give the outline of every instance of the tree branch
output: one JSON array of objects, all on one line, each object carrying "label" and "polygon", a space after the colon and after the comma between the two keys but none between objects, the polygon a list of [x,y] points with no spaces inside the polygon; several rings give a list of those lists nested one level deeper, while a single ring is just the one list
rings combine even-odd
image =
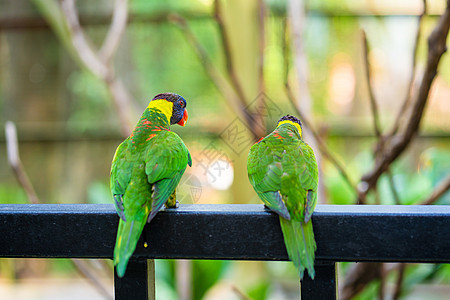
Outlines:
[{"label": "tree branch", "polygon": [[117,49],[120,43],[121,38],[125,30],[127,24],[128,10],[128,0],[116,0],[111,24],[110,28],[101,48],[98,53],[99,58],[102,60],[104,64],[108,65],[113,56]]},{"label": "tree branch", "polygon": [[388,136],[392,137],[397,133],[400,125],[404,119],[405,113],[407,112],[412,98],[415,75],[416,71],[418,46],[419,44],[421,33],[421,28],[423,17],[427,14],[427,9],[426,0],[423,0],[423,9],[421,14],[419,15],[414,45],[413,47],[413,51],[412,68],[406,95],[402,105],[398,113],[394,124]]},{"label": "tree branch", "polygon": [[229,106],[231,110],[235,111],[242,119],[246,121],[247,127],[251,132],[254,138],[261,136],[252,123],[254,123],[252,118],[248,111],[245,103],[237,93],[235,88],[222,74],[214,64],[210,58],[206,50],[198,40],[192,31],[187,22],[183,17],[177,14],[171,14],[168,19],[181,30],[185,38],[194,50],[200,62],[206,73],[210,78],[218,90],[225,98],[225,103]]},{"label": "tree branch", "polygon": [[357,196],[357,189],[355,185],[350,178],[345,169],[338,161],[337,159],[328,148],[322,139],[314,128],[311,122],[299,106],[299,101],[297,101],[290,85],[288,76],[289,74],[289,46],[287,29],[287,25],[286,20],[283,25],[284,32],[282,38],[282,43],[284,63],[284,85],[286,94],[289,100],[296,111],[296,113],[305,125],[310,131],[317,143],[320,153],[334,166],[341,176],[351,189]]},{"label": "tree branch", "polygon": [[[238,76],[238,74],[234,65],[229,34],[222,15],[223,14],[220,2],[220,0],[214,0],[214,17],[218,26],[223,47],[226,65],[226,69],[231,82],[231,84],[237,96],[237,100],[239,101],[239,105],[248,127],[252,133],[255,139],[257,139],[265,134],[265,126],[261,111],[250,112],[247,108],[247,102],[244,90]],[[260,55],[259,62],[260,88],[261,88],[263,69],[264,36],[264,12],[263,1],[259,1],[258,3],[260,11],[259,12],[259,18],[261,34],[260,37]],[[265,105],[257,105],[257,107],[262,109]],[[260,97],[258,101],[264,101],[264,97]]]},{"label": "tree branch", "polygon": [[392,172],[389,169],[388,171],[387,169],[386,174],[388,178],[389,184],[395,204],[397,205],[401,205],[401,202],[400,197],[395,186],[395,184],[393,178]]},{"label": "tree branch", "polygon": [[92,48],[91,44],[86,37],[78,19],[78,15],[75,3],[75,0],[63,0],[61,3],[61,7],[67,26],[72,44],[84,65],[96,76],[104,80],[108,77],[109,73],[106,66],[101,62]]},{"label": "tree branch", "polygon": [[[238,98],[239,98],[232,86],[216,67],[210,58],[206,50],[198,40],[187,23],[186,19],[181,16],[177,14],[173,14],[169,15],[168,20],[179,28],[187,41],[190,44],[198,58],[203,68],[214,84],[219,92],[226,98],[226,102],[232,110],[237,111],[237,112],[242,111],[242,107],[239,105]],[[232,101],[228,100],[232,99]]]},{"label": "tree branch", "polygon": [[380,279],[382,275],[382,263],[377,262],[375,263],[357,263],[353,264],[346,277],[344,284],[340,287],[340,291],[339,293],[340,299],[347,300],[351,299],[363,290],[367,284],[371,282],[376,279]]},{"label": "tree branch", "polygon": [[450,175],[446,175],[448,176],[446,177],[440,181],[430,196],[421,203],[423,205],[430,205],[434,203],[450,189]]},{"label": "tree branch", "polygon": [[[258,13],[259,35],[259,47],[258,64],[259,92],[264,92],[265,88],[264,87],[264,64],[266,40],[265,36],[266,20],[265,22],[266,14],[266,8],[265,4],[263,0],[258,0],[258,5],[259,9]],[[260,98],[263,99],[263,97]]]},{"label": "tree branch", "polygon": [[[374,270],[380,266],[369,263],[359,263],[357,267],[352,268],[347,274],[345,281],[345,285],[341,288],[341,294],[345,293],[346,297],[342,296],[343,299],[350,299],[361,291],[369,282],[381,278],[377,275],[381,274],[376,270]],[[450,189],[450,175],[441,180],[429,197],[420,203],[420,205],[432,205],[443,195]],[[401,263],[397,268],[399,273],[393,295],[393,299],[398,299],[401,295],[404,272],[407,264]],[[383,275],[386,276],[392,269],[385,271]],[[358,278],[363,275],[364,280],[357,280],[354,278]]]},{"label": "tree branch", "polygon": [[[75,54],[79,57],[83,67],[91,72],[105,83],[110,93],[119,116],[123,137],[129,136],[133,127],[133,120],[135,115],[131,104],[132,100],[128,91],[120,79],[116,76],[112,67],[108,63],[112,58],[117,48],[126,25],[127,16],[127,0],[116,0],[113,22],[101,50],[97,54],[93,49],[80,24],[76,7],[74,0],[62,0],[61,7],[63,22],[65,24],[67,33],[70,37],[71,45],[75,50]],[[99,55],[103,55],[102,60]]]},{"label": "tree branch", "polygon": [[403,289],[402,288],[404,279],[404,275],[405,271],[407,265],[402,263],[398,265],[397,268],[398,273],[396,282],[395,287],[392,298],[394,300],[398,300],[400,297]]},{"label": "tree branch", "polygon": [[234,67],[232,56],[232,52],[231,47],[230,40],[228,36],[228,32],[224,23],[222,16],[220,1],[216,0],[214,2],[214,16],[218,25],[220,36],[222,42],[225,59],[227,71],[232,83],[233,88],[234,88],[242,107],[246,107],[247,106],[245,94]]},{"label": "tree branch", "polygon": [[[266,47],[265,30],[265,26],[266,11],[265,4],[263,0],[258,0],[258,22],[259,36],[258,59],[258,93],[264,93],[265,89],[264,71],[265,45]],[[259,135],[259,137],[265,135],[266,124],[263,117],[265,113],[266,105],[265,101],[265,97],[258,97],[256,101],[258,101],[255,112],[249,112],[252,114],[254,123],[259,126],[259,130],[255,129],[255,133]]]},{"label": "tree branch", "polygon": [[[5,125],[5,134],[7,149],[8,161],[13,170],[15,175],[21,186],[27,194],[29,202],[33,204],[40,204],[41,202],[38,197],[28,176],[25,169],[22,164],[19,154],[17,132],[15,124],[8,120]],[[106,289],[96,278],[91,270],[85,265],[75,259],[71,259],[78,271],[83,274],[106,299],[112,299],[112,296],[107,293]]]},{"label": "tree branch", "polygon": [[14,172],[15,176],[19,183],[26,193],[31,204],[39,204],[40,202],[22,163],[20,159],[18,145],[17,132],[15,124],[11,121],[7,121],[5,125],[5,136],[7,149],[7,153],[8,161],[11,167]]},{"label": "tree branch", "polygon": [[403,134],[395,137],[387,144],[383,148],[379,161],[375,163],[375,167],[369,172],[362,176],[360,190],[359,201],[364,200],[367,193],[375,187],[379,178],[388,168],[391,163],[400,156],[417,134],[427,101],[430,89],[433,81],[437,73],[437,68],[441,58],[446,50],[446,41],[450,25],[450,0],[447,0],[447,6],[445,11],[439,20],[438,23],[428,39],[428,54],[427,63],[417,96],[411,111]]},{"label": "tree branch", "polygon": [[294,62],[297,75],[297,80],[300,92],[296,98],[297,100],[303,108],[302,110],[308,115],[311,115],[311,98],[308,86],[307,79],[308,67],[306,53],[303,45],[306,17],[304,0],[288,0],[288,19],[290,24],[292,40],[294,47],[293,51],[294,53]]},{"label": "tree branch", "polygon": [[[380,176],[388,169],[390,165],[407,147],[417,133],[428,97],[432,82],[437,73],[437,69],[441,56],[446,52],[446,41],[450,26],[450,0],[447,0],[447,5],[435,28],[428,38],[428,49],[429,47],[427,62],[423,77],[417,94],[411,110],[409,112],[409,117],[406,121],[406,127],[402,135],[391,136],[385,141],[379,141],[384,143],[383,147],[378,147],[383,149],[379,155],[380,159],[375,164],[373,170],[365,174],[361,179],[359,195],[359,201],[363,202],[368,192],[375,187]],[[346,277],[346,284],[343,288],[347,294],[351,297],[360,292],[368,283],[379,277],[378,266],[367,263],[360,263],[356,269],[349,272]],[[435,201],[449,189],[450,179],[446,177],[438,186],[431,196],[422,203],[424,204],[430,204]],[[350,280],[362,275],[360,274],[366,274],[364,283]],[[397,132],[394,124],[394,130],[390,132]],[[341,297],[344,299],[350,299],[346,297]],[[417,47],[417,40],[414,52]],[[397,289],[401,289],[400,285]]]},{"label": "tree branch", "polygon": [[365,74],[369,95],[370,105],[372,114],[373,126],[377,138],[380,142],[381,137],[381,133],[379,117],[378,108],[374,93],[372,88],[371,79],[371,75],[369,59],[368,57],[369,47],[365,31],[363,29],[361,32],[363,47],[363,54],[365,70]]},{"label": "tree branch", "polygon": [[75,267],[77,271],[95,287],[104,298],[105,299],[112,300],[115,298],[108,291],[93,272],[91,270],[89,266],[83,260],[79,259],[74,259],[72,258],[71,260]]}]

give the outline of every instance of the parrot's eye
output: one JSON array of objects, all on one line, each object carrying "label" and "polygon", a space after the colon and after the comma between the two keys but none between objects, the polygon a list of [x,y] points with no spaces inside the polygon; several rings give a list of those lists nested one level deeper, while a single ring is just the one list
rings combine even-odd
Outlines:
[{"label": "parrot's eye", "polygon": [[184,104],[184,103],[181,99],[179,102],[179,104],[182,108]]}]

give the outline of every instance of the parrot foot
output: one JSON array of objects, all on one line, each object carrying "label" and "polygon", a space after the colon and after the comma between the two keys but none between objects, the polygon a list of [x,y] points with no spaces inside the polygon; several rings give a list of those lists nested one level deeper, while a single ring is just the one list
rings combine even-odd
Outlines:
[{"label": "parrot foot", "polygon": [[174,204],[173,202],[173,200],[170,204],[169,201],[165,204],[166,208],[178,208],[179,206],[179,201],[177,200],[176,199]]},{"label": "parrot foot", "polygon": [[179,203],[177,199],[176,201],[176,190],[174,190],[174,191],[170,196],[166,203],[165,202],[165,207],[168,208],[177,208],[179,207]]}]

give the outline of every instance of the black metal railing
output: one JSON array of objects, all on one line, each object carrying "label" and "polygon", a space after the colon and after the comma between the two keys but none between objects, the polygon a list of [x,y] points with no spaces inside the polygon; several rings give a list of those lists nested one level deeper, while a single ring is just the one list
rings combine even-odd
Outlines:
[{"label": "black metal railing", "polygon": [[[317,245],[316,260],[316,279],[311,281],[307,275],[301,284],[302,299],[337,299],[336,261],[450,263],[450,206],[392,206],[318,205],[312,217]],[[149,244],[146,249],[140,242],[130,262],[124,279],[115,278],[115,299],[154,299],[154,270],[151,259],[212,259],[235,260],[288,260],[284,245],[278,217],[260,205],[207,205],[193,204],[160,212],[146,229],[141,238]],[[0,257],[81,258],[112,258],[118,221],[113,205],[66,204],[56,205],[24,205],[6,204],[0,206]]]}]

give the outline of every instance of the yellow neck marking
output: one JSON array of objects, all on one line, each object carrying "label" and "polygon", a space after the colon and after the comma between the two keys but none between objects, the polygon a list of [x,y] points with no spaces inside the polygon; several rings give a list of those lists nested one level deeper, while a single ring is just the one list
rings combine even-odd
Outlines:
[{"label": "yellow neck marking", "polygon": [[159,99],[155,100],[151,100],[147,108],[149,109],[153,108],[157,109],[163,113],[166,116],[169,123],[172,115],[173,107],[173,103],[164,99]]},{"label": "yellow neck marking", "polygon": [[301,127],[298,123],[290,121],[291,120],[284,120],[282,121],[277,124],[277,129],[280,125],[285,124],[289,124],[294,125],[298,130],[301,138],[302,134],[302,130]]}]

